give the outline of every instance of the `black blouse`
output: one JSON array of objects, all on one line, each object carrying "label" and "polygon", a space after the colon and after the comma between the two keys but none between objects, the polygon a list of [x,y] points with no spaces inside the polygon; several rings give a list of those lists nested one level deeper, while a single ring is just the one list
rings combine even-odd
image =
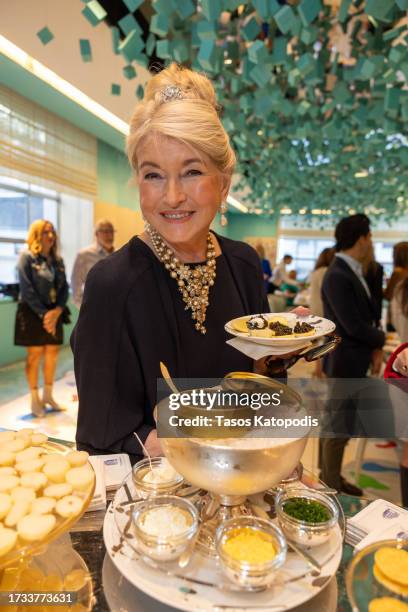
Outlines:
[{"label": "black blouse", "polygon": [[269,311],[259,259],[255,251],[248,245],[217,236],[223,254],[217,258],[217,274],[214,286],[211,288],[206,320],[207,334],[203,335],[195,330],[190,311],[184,311],[184,303],[174,280],[146,244],[136,237],[118,251],[94,266],[87,277],[83,300],[77,324],[71,337],[79,399],[77,446],[92,453],[127,452],[134,461],[143,454],[133,432],[137,432],[143,442],[154,427],[153,410],[156,403],[157,379],[161,377],[159,362],[164,361],[173,378],[204,377],[221,377],[233,370],[252,371],[253,361],[225,343],[228,336],[223,328],[226,321],[237,316]]}]

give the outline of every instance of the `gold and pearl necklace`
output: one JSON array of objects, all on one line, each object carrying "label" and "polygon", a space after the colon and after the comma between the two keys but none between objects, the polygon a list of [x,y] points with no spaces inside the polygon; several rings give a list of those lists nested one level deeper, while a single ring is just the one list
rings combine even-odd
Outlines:
[{"label": "gold and pearl necklace", "polygon": [[171,277],[177,280],[178,288],[186,305],[185,310],[191,310],[192,319],[195,321],[195,329],[203,334],[206,334],[205,322],[207,309],[209,302],[209,293],[210,287],[214,285],[216,274],[216,266],[215,249],[210,232],[208,233],[207,240],[206,262],[191,268],[187,265],[183,264],[176,256],[173,250],[166,244],[161,236],[150,224],[146,223],[146,229],[156,254],[158,258],[169,272]]}]

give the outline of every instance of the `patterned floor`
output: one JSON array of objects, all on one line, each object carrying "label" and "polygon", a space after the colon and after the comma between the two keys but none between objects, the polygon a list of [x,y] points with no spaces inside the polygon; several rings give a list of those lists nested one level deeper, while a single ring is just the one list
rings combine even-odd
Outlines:
[{"label": "patterned floor", "polygon": [[[40,430],[50,436],[65,440],[74,441],[75,437],[78,403],[77,399],[75,381],[73,372],[69,371],[54,384],[54,397],[62,406],[66,408],[65,412],[48,411],[46,417],[41,419],[32,417],[30,407],[30,397],[28,393],[22,395],[5,403],[0,406],[0,427],[11,429],[20,429],[25,427],[29,427]],[[1,369],[0,371],[0,382],[1,380]]]}]

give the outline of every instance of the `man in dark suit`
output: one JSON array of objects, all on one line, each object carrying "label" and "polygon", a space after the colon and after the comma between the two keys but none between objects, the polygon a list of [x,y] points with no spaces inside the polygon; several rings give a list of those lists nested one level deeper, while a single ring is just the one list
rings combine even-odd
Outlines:
[{"label": "man in dark suit", "polygon": [[[364,378],[371,363],[371,373],[376,375],[380,371],[383,358],[382,347],[385,341],[384,332],[377,327],[377,318],[376,307],[363,273],[362,263],[366,258],[372,248],[370,225],[368,217],[362,214],[356,214],[341,220],[335,228],[336,256],[325,275],[322,287],[322,297],[324,308],[324,316],[336,323],[336,332],[342,337],[342,341],[335,351],[326,358],[324,369],[327,376],[334,378]],[[346,493],[354,495],[362,495],[362,490],[348,482],[341,476],[341,468],[344,451],[348,437],[322,438],[321,443],[321,454],[322,478],[328,485]],[[354,408],[345,399],[346,410]]]}]

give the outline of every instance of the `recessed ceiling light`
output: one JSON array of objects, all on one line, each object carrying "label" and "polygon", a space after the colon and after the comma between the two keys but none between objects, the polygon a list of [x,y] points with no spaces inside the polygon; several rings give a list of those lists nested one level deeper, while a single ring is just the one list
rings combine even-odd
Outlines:
[{"label": "recessed ceiling light", "polygon": [[0,35],[0,52],[7,57],[70,99],[89,112],[126,136],[130,130],[128,124],[101,105],[44,65],[33,58],[2,35]]},{"label": "recessed ceiling light", "polygon": [[248,213],[248,208],[231,195],[228,195],[227,199],[227,203],[229,204],[233,207],[239,210],[244,213]]}]

